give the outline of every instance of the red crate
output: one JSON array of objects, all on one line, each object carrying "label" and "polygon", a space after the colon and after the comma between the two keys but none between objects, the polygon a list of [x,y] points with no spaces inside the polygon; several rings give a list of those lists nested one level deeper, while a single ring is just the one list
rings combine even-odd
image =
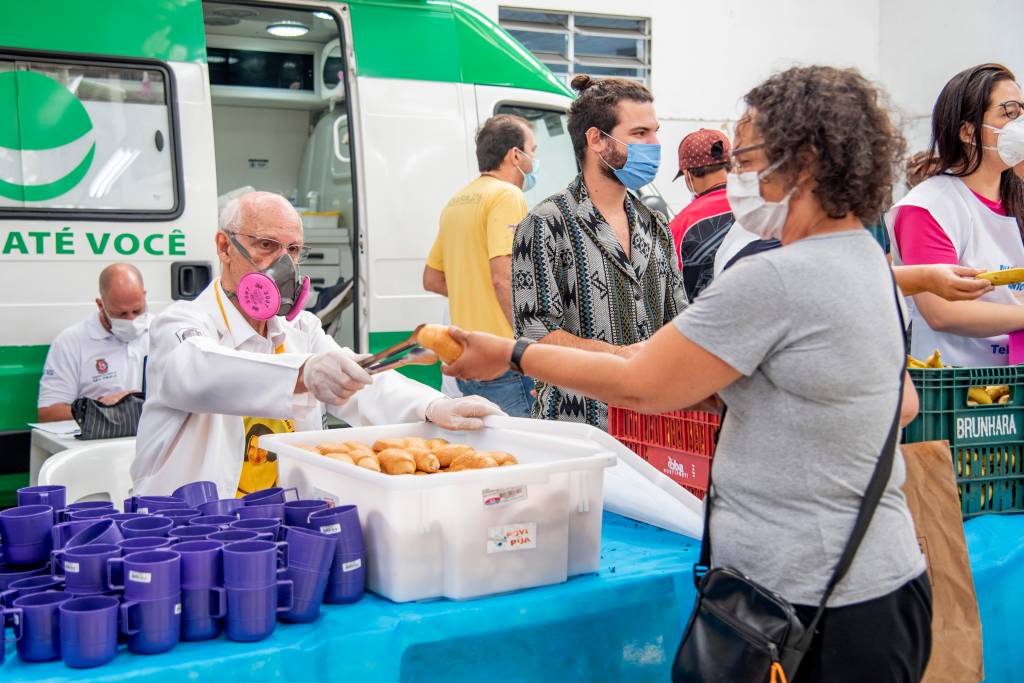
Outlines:
[{"label": "red crate", "polygon": [[615,406],[609,406],[609,433],[645,460],[702,500],[707,490],[710,467],[714,452],[714,438],[721,418],[713,413],[690,411],[677,411],[656,415],[646,415]]}]

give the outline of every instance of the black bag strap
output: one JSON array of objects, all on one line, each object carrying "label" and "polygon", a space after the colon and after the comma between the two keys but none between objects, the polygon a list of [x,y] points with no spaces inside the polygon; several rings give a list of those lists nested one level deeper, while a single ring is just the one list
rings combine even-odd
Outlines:
[{"label": "black bag strap", "polygon": [[[863,539],[890,478],[895,456],[906,374],[905,366],[901,361],[900,370],[900,387],[895,414],[884,445],[860,504],[854,525],[844,550],[832,574],[814,618],[807,628],[804,638],[799,647],[805,651],[809,646],[817,625],[834,590],[846,574]],[[694,580],[699,589],[699,581],[710,568],[711,542],[709,532],[709,524],[713,495],[713,486],[710,472],[705,508],[703,538],[699,560],[694,569]],[[904,352],[906,347],[906,327],[898,288],[893,277],[893,290],[896,301]]]}]

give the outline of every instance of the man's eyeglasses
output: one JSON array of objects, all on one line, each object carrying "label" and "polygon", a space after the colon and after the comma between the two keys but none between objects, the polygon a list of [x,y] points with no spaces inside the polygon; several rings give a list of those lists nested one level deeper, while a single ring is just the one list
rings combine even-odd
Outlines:
[{"label": "man's eyeglasses", "polygon": [[1008,119],[1013,120],[1019,117],[1024,109],[1024,101],[1008,100],[995,105],[994,109],[999,108]]},{"label": "man's eyeglasses", "polygon": [[266,237],[234,232],[230,234],[246,238],[247,246],[253,258],[260,259],[271,257],[284,250],[295,263],[300,264],[306,261],[311,251],[311,247],[295,243],[286,245],[276,240]]}]

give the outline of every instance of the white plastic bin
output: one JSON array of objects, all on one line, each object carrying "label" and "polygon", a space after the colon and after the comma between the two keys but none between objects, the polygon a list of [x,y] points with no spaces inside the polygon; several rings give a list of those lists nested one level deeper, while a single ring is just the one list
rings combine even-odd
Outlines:
[{"label": "white plastic bin", "polygon": [[[615,464],[616,455],[587,437],[589,425],[563,424],[558,436],[530,434],[531,419],[487,418],[487,428],[476,432],[450,432],[428,423],[394,425],[274,435],[261,438],[261,447],[278,454],[281,486],[295,486],[302,497],[327,499],[339,504],[357,504],[366,541],[368,589],[397,602],[436,598],[463,599],[566,581],[566,577],[597,571],[600,551],[604,469]],[[511,452],[521,463],[516,466],[420,476],[394,476],[370,471],[296,448],[292,445],[357,440],[371,444],[380,438],[439,437],[479,449]]]}]

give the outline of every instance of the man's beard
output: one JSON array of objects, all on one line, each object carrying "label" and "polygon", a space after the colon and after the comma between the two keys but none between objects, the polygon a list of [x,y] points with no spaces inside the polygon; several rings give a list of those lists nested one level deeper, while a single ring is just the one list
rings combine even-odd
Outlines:
[{"label": "man's beard", "polygon": [[623,168],[627,159],[627,151],[620,150],[618,145],[612,144],[611,150],[599,155],[599,163],[602,173],[608,178],[620,184],[622,184],[615,175],[613,171]]}]

